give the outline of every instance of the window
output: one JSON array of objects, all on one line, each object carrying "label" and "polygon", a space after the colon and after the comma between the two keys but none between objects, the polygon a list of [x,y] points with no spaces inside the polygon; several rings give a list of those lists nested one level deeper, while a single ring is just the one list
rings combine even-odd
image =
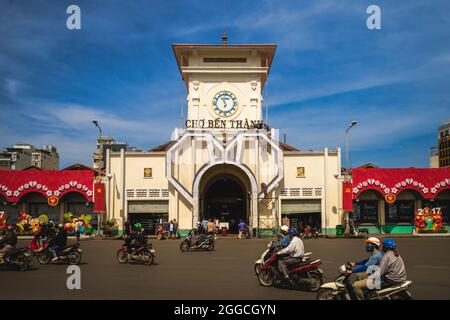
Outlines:
[{"label": "window", "polygon": [[152,178],[152,168],[144,168],[144,178]]},{"label": "window", "polygon": [[305,167],[297,167],[297,177],[301,177],[301,178],[305,177]]},{"label": "window", "polygon": [[353,208],[353,217],[356,223],[365,223],[378,224],[378,200],[361,200],[354,203]]},{"label": "window", "polygon": [[385,210],[385,219],[386,223],[408,223],[413,224],[415,210],[414,209],[414,200],[397,200],[395,203],[391,204],[386,203]]}]

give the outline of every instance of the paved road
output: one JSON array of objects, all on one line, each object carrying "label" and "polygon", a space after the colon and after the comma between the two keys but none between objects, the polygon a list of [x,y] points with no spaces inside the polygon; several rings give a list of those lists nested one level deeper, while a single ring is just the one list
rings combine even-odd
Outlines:
[{"label": "paved road", "polygon": [[[1,291],[0,299],[183,299],[315,299],[314,293],[274,288],[266,288],[259,286],[253,272],[253,262],[264,249],[268,240],[263,239],[241,240],[227,238],[216,241],[216,250],[212,252],[195,252],[181,253],[178,247],[180,242],[176,240],[161,241],[153,240],[154,247],[157,251],[156,265],[151,266],[120,264],[115,260],[115,254],[121,242],[116,240],[85,240],[80,244],[83,249],[82,278],[82,289],[70,291],[66,287],[66,265],[40,265],[33,259],[33,270],[21,273],[14,271],[0,270]],[[407,266],[408,277],[414,282],[411,291],[415,299],[450,299],[450,238],[398,238],[400,251]],[[337,267],[346,262],[365,257],[362,240],[338,239],[305,240],[306,251],[313,251],[315,257],[320,257],[323,262],[322,267],[325,272],[325,282],[335,279]]]}]

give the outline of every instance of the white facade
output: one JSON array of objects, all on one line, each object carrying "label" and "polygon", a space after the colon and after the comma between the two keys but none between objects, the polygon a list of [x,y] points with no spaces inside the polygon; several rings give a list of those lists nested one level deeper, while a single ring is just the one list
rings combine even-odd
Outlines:
[{"label": "white facade", "polygon": [[106,169],[109,179],[106,190],[108,219],[115,218],[120,227],[125,220],[153,222],[159,219],[169,220],[177,219],[180,229],[190,229],[198,221],[204,218],[220,217],[234,226],[243,218],[252,228],[261,232],[272,231],[278,228],[284,215],[291,219],[293,225],[298,220],[304,223],[317,223],[324,233],[333,233],[336,225],[341,223],[339,188],[340,158],[340,149],[307,152],[279,143],[278,130],[266,128],[263,123],[263,88],[268,76],[276,47],[272,45],[174,45],[175,56],[188,91],[188,109],[184,128],[177,128],[173,131],[171,142],[166,145],[148,152],[107,152]]}]

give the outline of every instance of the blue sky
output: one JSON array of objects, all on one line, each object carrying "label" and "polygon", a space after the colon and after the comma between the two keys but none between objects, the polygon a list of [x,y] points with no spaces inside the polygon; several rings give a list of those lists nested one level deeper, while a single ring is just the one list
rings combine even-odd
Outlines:
[{"label": "blue sky", "polygon": [[[351,157],[353,167],[370,161],[384,167],[427,167],[429,150],[437,141],[437,127],[450,116],[450,4],[448,0],[369,1],[359,0],[271,1],[227,0],[227,23],[230,43],[274,43],[278,46],[269,81],[269,125],[287,132],[287,142],[301,149],[312,149],[344,147],[344,129],[354,118],[360,122],[351,132]],[[180,99],[185,93],[171,47],[171,43],[219,43],[223,28],[223,1],[121,1],[117,0],[27,1],[0,0],[0,147],[6,147],[20,141],[40,146],[51,143],[60,150],[61,167],[77,162],[90,165],[98,131],[90,122],[94,117],[100,120],[104,133],[135,146],[147,149],[169,140],[172,129],[180,125]],[[366,28],[366,8],[371,4],[380,5],[382,14],[382,30],[371,31]],[[81,30],[69,31],[66,27],[66,9],[72,3],[81,7]]]}]

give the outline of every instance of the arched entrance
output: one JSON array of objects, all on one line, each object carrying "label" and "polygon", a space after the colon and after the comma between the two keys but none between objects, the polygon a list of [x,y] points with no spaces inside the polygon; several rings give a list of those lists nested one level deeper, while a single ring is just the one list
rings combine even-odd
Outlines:
[{"label": "arched entrance", "polygon": [[206,185],[203,197],[202,214],[206,219],[217,218],[221,221],[229,223],[229,231],[233,233],[237,232],[237,226],[241,219],[248,223],[248,193],[243,185],[236,177],[229,175],[224,175],[215,178]]},{"label": "arched entrance", "polygon": [[198,197],[199,215],[199,220],[206,218],[217,218],[224,222],[229,222],[229,232],[233,233],[237,232],[237,226],[242,218],[247,224],[251,224],[251,220],[252,196],[256,184],[251,182],[252,176],[249,177],[247,173],[237,166],[229,164],[217,164],[204,171],[198,184],[199,193]]}]

